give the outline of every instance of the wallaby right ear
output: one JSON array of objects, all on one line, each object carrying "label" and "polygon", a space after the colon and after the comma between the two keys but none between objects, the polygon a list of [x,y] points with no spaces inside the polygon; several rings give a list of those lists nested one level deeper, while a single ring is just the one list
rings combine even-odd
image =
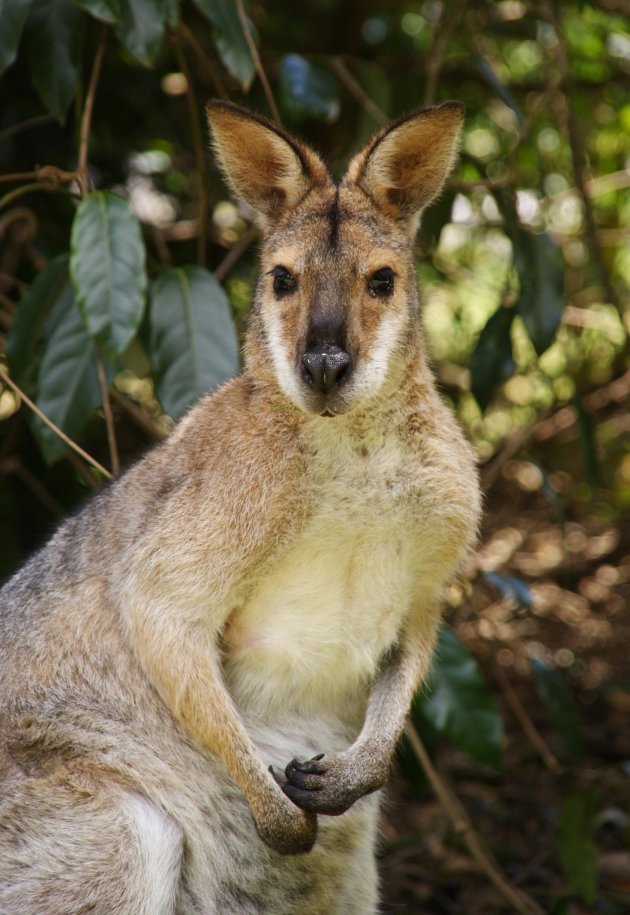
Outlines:
[{"label": "wallaby right ear", "polygon": [[330,179],[324,164],[313,150],[289,136],[266,119],[232,103],[215,100],[208,104],[207,112],[213,146],[220,167],[231,189],[237,197],[250,204],[256,212],[263,229],[273,225],[282,215],[296,206],[314,184],[328,184]]}]

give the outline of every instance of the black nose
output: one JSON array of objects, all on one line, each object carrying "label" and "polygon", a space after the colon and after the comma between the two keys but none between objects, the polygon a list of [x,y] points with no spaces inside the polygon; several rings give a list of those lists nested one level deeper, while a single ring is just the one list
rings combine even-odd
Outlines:
[{"label": "black nose", "polygon": [[334,344],[320,344],[310,347],[302,357],[302,369],[305,380],[322,393],[328,393],[345,381],[350,373],[351,359],[347,352]]}]

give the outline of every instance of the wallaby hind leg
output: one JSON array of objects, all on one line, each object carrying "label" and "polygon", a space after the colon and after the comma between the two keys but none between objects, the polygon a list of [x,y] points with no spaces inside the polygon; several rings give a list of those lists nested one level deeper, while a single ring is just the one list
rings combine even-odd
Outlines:
[{"label": "wallaby hind leg", "polygon": [[155,805],[138,794],[108,784],[86,787],[66,783],[58,784],[53,779],[20,777],[5,782],[6,792],[0,799],[0,913],[8,915],[174,915],[181,863],[183,842],[180,828]]}]

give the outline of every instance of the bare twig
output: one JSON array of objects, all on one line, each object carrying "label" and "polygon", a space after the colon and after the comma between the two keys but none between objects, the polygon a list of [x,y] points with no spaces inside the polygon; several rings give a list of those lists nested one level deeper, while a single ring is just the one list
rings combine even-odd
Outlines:
[{"label": "bare twig", "polygon": [[108,441],[112,470],[114,476],[118,475],[120,471],[120,463],[118,449],[115,434],[113,414],[111,404],[109,387],[106,375],[104,359],[101,353],[97,351],[96,361],[99,384],[101,391]]},{"label": "bare twig", "polygon": [[90,130],[95,97],[107,43],[108,31],[107,26],[103,26],[96,52],[82,116],[81,121],[77,175],[82,197],[88,193],[88,155]]},{"label": "bare twig", "polygon": [[38,115],[10,126],[0,132],[0,142],[4,142],[19,133],[29,129],[43,124],[50,123],[56,120],[54,115],[45,114],[47,115]]},{"label": "bare twig", "polygon": [[281,120],[270,85],[263,67],[262,62],[252,35],[249,23],[245,13],[242,0],[236,0],[236,5],[244,36],[253,59],[255,66],[258,75],[274,121],[281,126]]},{"label": "bare twig", "polygon": [[363,108],[366,112],[377,124],[382,125],[388,121],[388,117],[374,102],[365,92],[359,83],[348,69],[346,64],[341,56],[334,56],[329,58],[329,64],[347,90]]},{"label": "bare twig", "polygon": [[112,398],[118,407],[127,414],[136,425],[151,438],[157,441],[162,439],[164,435],[148,415],[128,397],[122,394],[114,388],[111,392]]},{"label": "bare twig", "polygon": [[520,700],[503,669],[499,664],[495,662],[494,667],[495,674],[504,696],[507,702],[530,742],[550,771],[555,772],[560,771],[561,767],[558,761],[545,742]]},{"label": "bare twig", "polygon": [[230,98],[223,83],[219,69],[211,58],[207,54],[196,37],[187,25],[181,20],[177,27],[177,29],[185,41],[191,48],[197,57],[203,69],[205,70],[217,96],[222,99]]},{"label": "bare twig", "polygon": [[467,0],[461,0],[457,3],[452,0],[445,0],[441,6],[441,11],[433,27],[433,39],[427,66],[427,75],[425,87],[424,104],[429,105],[434,104],[439,76],[441,71],[448,42],[457,23],[461,21],[465,11]]},{"label": "bare twig", "polygon": [[203,138],[199,120],[199,112],[190,69],[177,34],[173,34],[172,40],[180,68],[186,78],[187,89],[186,94],[197,168],[200,182],[199,197],[199,234],[197,240],[197,261],[200,266],[205,266],[207,247],[207,233],[209,217],[208,185],[207,164]]},{"label": "bare twig", "polygon": [[0,368],[0,380],[14,391],[29,408],[36,415],[63,441],[74,451],[90,464],[96,468],[100,473],[108,479],[112,479],[112,474],[95,459],[86,452],[41,411],[37,406],[8,375],[5,371]]},{"label": "bare twig", "polygon": [[406,735],[413,750],[421,764],[434,791],[452,823],[455,830],[465,842],[471,854],[490,880],[520,915],[542,915],[542,910],[533,899],[510,884],[500,872],[481,842],[464,807],[438,774],[413,724],[409,721],[406,726]]},{"label": "bare twig", "polygon": [[247,249],[248,249],[258,236],[259,232],[256,226],[251,226],[237,242],[233,245],[225,256],[217,266],[213,272],[218,282],[222,282],[226,275],[233,267]]}]

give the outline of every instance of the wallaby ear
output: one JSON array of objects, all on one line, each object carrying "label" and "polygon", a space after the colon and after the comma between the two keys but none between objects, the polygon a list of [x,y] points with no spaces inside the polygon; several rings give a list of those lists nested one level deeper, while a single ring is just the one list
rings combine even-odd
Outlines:
[{"label": "wallaby ear", "polygon": [[415,232],[420,212],[437,197],[455,162],[458,153],[460,131],[464,116],[464,105],[456,101],[449,101],[440,105],[416,111],[383,129],[364,150],[351,161],[343,183],[357,183],[373,199],[376,205],[394,218],[405,222],[411,231]]},{"label": "wallaby ear", "polygon": [[313,185],[330,181],[327,170],[315,152],[293,138],[264,118],[229,102],[214,100],[207,105],[207,112],[212,142],[218,163],[233,193],[253,207],[263,228],[268,228],[286,212],[295,207]]}]

